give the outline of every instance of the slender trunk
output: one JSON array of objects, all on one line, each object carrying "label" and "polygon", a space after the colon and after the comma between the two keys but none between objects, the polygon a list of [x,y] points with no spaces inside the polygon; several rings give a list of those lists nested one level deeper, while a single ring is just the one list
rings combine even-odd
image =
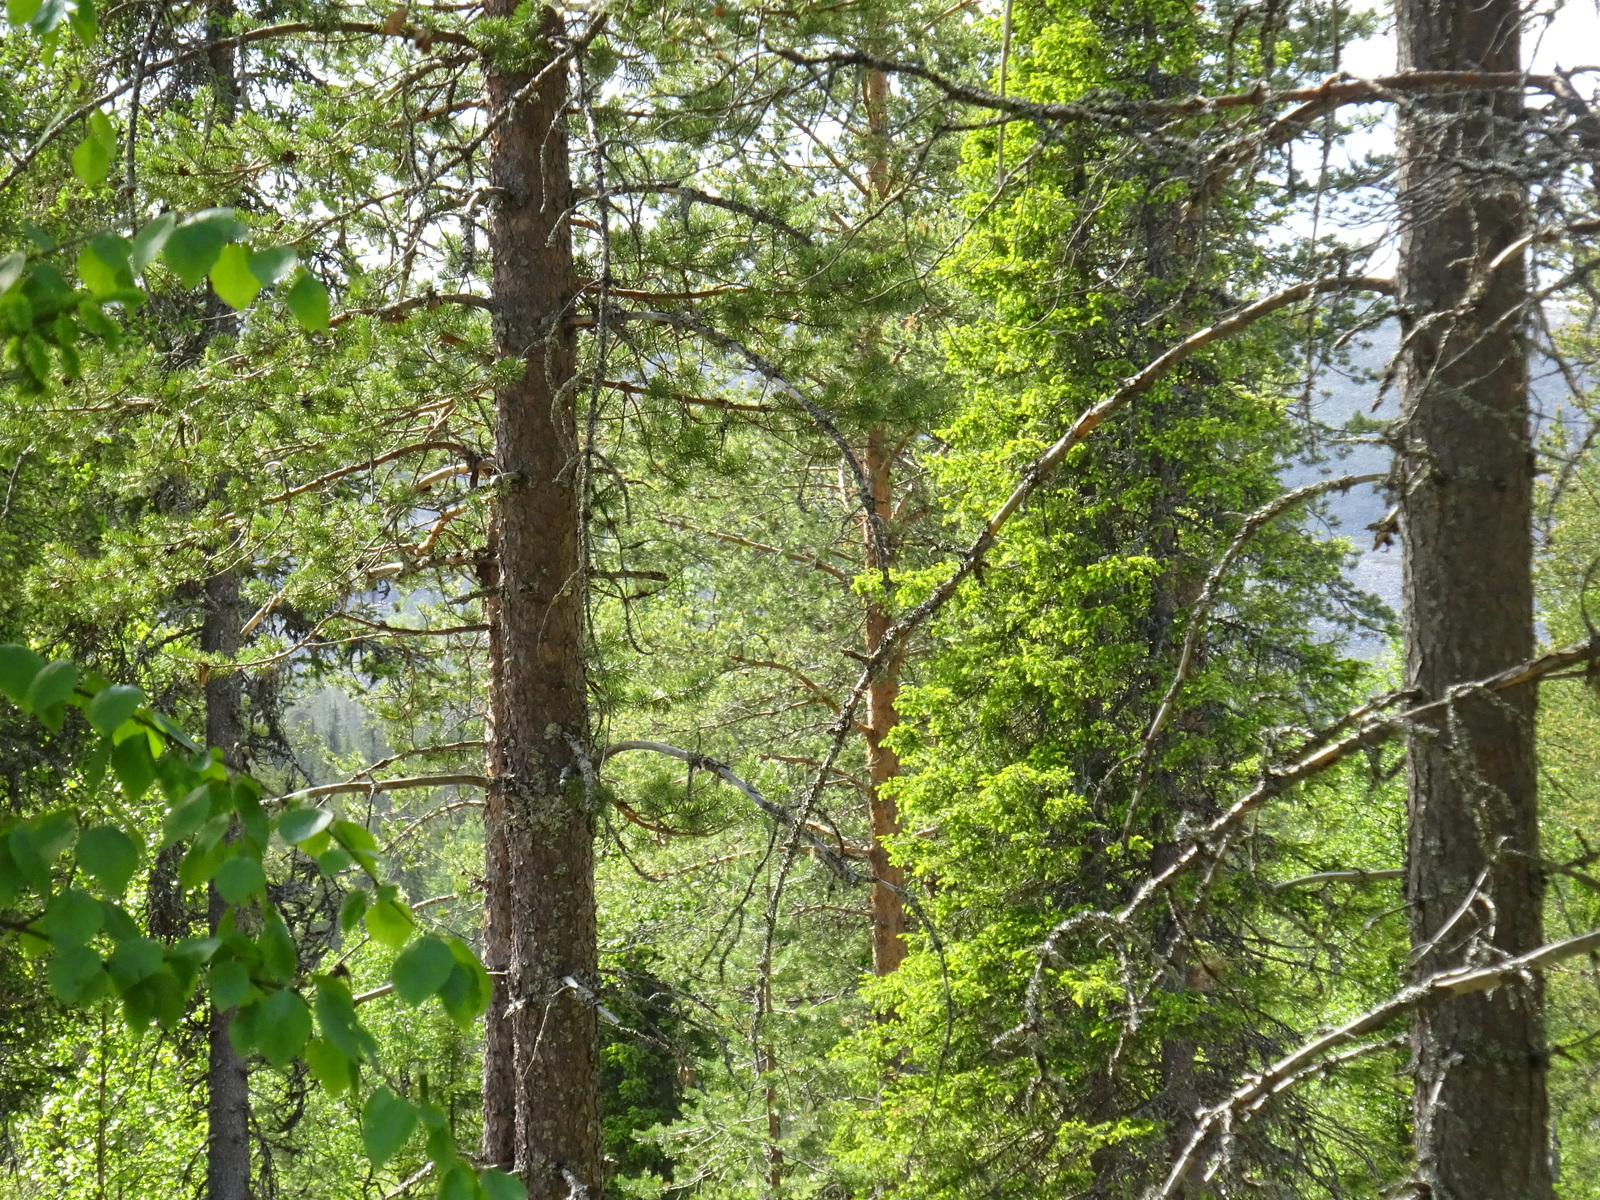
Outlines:
[{"label": "slender trunk", "polygon": [[[899,774],[899,757],[884,742],[898,723],[899,660],[894,661],[869,685],[864,726],[868,749],[871,841],[869,855],[876,881],[871,894],[873,974],[881,977],[898,969],[907,954],[905,913],[898,889],[904,887],[904,870],[889,860],[886,841],[902,831],[895,800],[885,793],[885,785]],[[863,464],[872,486],[873,507],[886,527],[892,512],[891,476],[892,462],[887,432],[877,425],[869,432]],[[882,603],[869,598],[865,615],[866,649],[869,655],[877,650],[893,619]],[[879,562],[875,540],[868,529],[866,559],[869,572],[891,565]]]},{"label": "slender trunk", "polygon": [[[904,870],[889,860],[886,841],[901,832],[896,803],[883,786],[899,774],[899,757],[883,743],[898,723],[899,662],[898,658],[871,682],[866,700],[865,734],[868,744],[869,800],[871,839],[869,858],[876,881],[871,894],[873,974],[882,977],[897,970],[907,955],[905,914],[899,889],[904,887]],[[867,176],[873,199],[881,203],[890,194],[891,182],[888,154],[888,76],[882,71],[868,71],[865,76],[863,89],[870,147]],[[881,529],[887,529],[892,516],[893,452],[888,431],[880,424],[869,429],[862,465],[869,477],[874,512]],[[866,652],[875,653],[892,623],[892,615],[878,600],[868,599],[865,614]],[[879,561],[878,539],[869,528],[864,539],[866,568],[873,573],[892,569],[892,551],[884,539],[888,561]]]},{"label": "slender trunk", "polygon": [[[248,1200],[251,1193],[251,1164],[249,1140],[250,1095],[248,1069],[227,1035],[232,1012],[210,1009],[208,1017],[207,1126],[206,1200]],[[220,748],[230,768],[243,769],[240,677],[232,671],[208,671],[203,682],[207,746]],[[240,589],[237,572],[227,571],[209,578],[204,586],[205,610],[199,645],[208,658],[233,657],[239,649]],[[213,885],[208,888],[208,929],[215,935],[225,909],[224,901]]]},{"label": "slender trunk", "polygon": [[[584,665],[584,591],[574,405],[575,349],[569,317],[576,290],[568,214],[573,198],[565,128],[566,70],[559,67],[498,126],[490,141],[490,181],[500,192],[491,227],[498,355],[524,361],[521,378],[496,388],[496,455],[501,471],[494,535],[496,587],[493,604],[486,838],[486,955],[490,969],[501,972],[487,1019],[484,1076],[484,1157],[518,1172],[534,1200],[599,1195],[602,1179],[597,1018],[564,977],[598,991],[592,814],[584,782],[589,736]],[[531,76],[490,65],[487,81],[492,111],[499,114],[529,82]],[[560,16],[546,8],[543,33],[553,41],[563,34]],[[516,9],[512,0],[491,0],[486,15],[507,18]]]},{"label": "slender trunk", "polygon": [[[1525,188],[1516,182],[1521,96],[1509,91],[1420,98],[1403,112],[1399,300],[1405,315],[1403,454],[1407,686],[1432,699],[1530,656],[1534,643],[1531,561],[1532,464],[1524,326],[1527,279],[1520,251],[1498,258],[1527,228]],[[1409,741],[1408,901],[1416,971],[1422,975],[1461,963],[1475,951],[1515,955],[1543,942],[1532,689],[1495,697],[1461,695],[1446,714],[1415,729]],[[1546,1200],[1553,1194],[1547,1146],[1547,1063],[1539,984],[1532,979],[1422,1009],[1414,1023],[1414,1135],[1419,1179],[1437,1200]],[[1517,0],[1404,0],[1396,7],[1401,70],[1520,70]]]},{"label": "slender trunk", "polygon": [[[207,1200],[247,1200],[251,1193],[251,1164],[249,1140],[250,1100],[248,1068],[227,1035],[233,1012],[209,1009],[208,1020],[207,1119]],[[244,769],[240,677],[232,671],[208,673],[204,682],[206,746],[220,748],[230,768]],[[233,570],[210,577],[204,585],[205,608],[200,645],[207,657],[235,657],[240,647],[240,580]],[[206,37],[212,45],[207,57],[215,106],[214,119],[231,126],[239,110],[236,50],[214,45],[228,34],[228,21],[236,14],[234,0],[215,0],[207,8]],[[213,294],[207,292],[204,337],[237,333],[237,316]],[[226,906],[214,885],[207,885],[207,929],[215,936]]]}]

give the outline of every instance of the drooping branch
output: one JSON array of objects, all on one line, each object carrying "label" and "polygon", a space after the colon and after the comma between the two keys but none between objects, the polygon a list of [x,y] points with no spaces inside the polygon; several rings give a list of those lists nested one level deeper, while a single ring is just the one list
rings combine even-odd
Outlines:
[{"label": "drooping branch", "polygon": [[492,298],[471,293],[453,293],[443,294],[431,292],[383,306],[348,309],[332,317],[329,322],[329,328],[336,327],[358,316],[372,316],[386,321],[397,322],[419,308],[431,311],[445,304],[484,310],[493,313],[495,306]]},{"label": "drooping branch", "polygon": [[[1126,906],[1116,914],[1116,920],[1124,924],[1159,894],[1200,863],[1220,857],[1247,819],[1268,801],[1300,783],[1317,776],[1355,752],[1379,744],[1422,719],[1445,710],[1469,693],[1506,691],[1544,679],[1570,667],[1600,659],[1600,633],[1515,666],[1486,679],[1461,683],[1442,698],[1386,715],[1365,716],[1350,733],[1334,739],[1312,738],[1309,748],[1282,767],[1269,768],[1259,783],[1195,836],[1162,871],[1146,880]],[[1334,727],[1350,725],[1349,714]]]},{"label": "drooping branch", "polygon": [[1275,893],[1298,887],[1313,886],[1329,883],[1359,883],[1391,881],[1403,878],[1405,873],[1402,868],[1388,868],[1366,869],[1354,868],[1319,872],[1270,884],[1268,890]]},{"label": "drooping branch", "polygon": [[745,794],[759,810],[806,842],[840,879],[853,883],[866,882],[831,846],[782,807],[765,798],[760,791],[737,775],[726,765],[711,757],[661,742],[649,740],[629,740],[610,744],[598,756],[597,767],[616,754],[631,751],[647,751],[673,757],[699,770],[707,771]]},{"label": "drooping branch", "polygon": [[1199,641],[1226,574],[1253,537],[1281,515],[1299,505],[1333,491],[1346,491],[1361,484],[1379,482],[1388,477],[1385,473],[1371,473],[1323,480],[1282,494],[1252,514],[1208,576],[1193,606],[1173,679],[1144,736],[1139,756],[1142,766],[1129,807],[1130,825],[1153,755],[1156,741],[1172,713],[1179,693],[1192,672]]},{"label": "drooping branch", "polygon": [[874,502],[870,482],[850,444],[831,416],[802,391],[787,380],[774,364],[739,340],[706,325],[690,315],[663,311],[618,312],[611,313],[612,319],[620,321],[641,321],[664,325],[694,334],[718,348],[740,357],[757,373],[800,406],[817,426],[834,442],[856,482],[859,500],[880,562],[889,562],[883,526]]},{"label": "drooping branch", "polygon": [[1166,120],[1204,116],[1232,110],[1290,104],[1300,106],[1277,120],[1302,126],[1315,117],[1345,104],[1391,101],[1395,95],[1432,91],[1492,90],[1530,90],[1558,94],[1564,81],[1554,75],[1474,71],[1410,71],[1367,79],[1342,72],[1307,88],[1275,90],[1261,84],[1243,92],[1211,96],[1196,95],[1172,100],[1137,100],[1112,92],[1095,93],[1074,102],[1041,104],[955,80],[921,64],[891,59],[857,50],[811,55],[769,44],[769,51],[800,66],[833,70],[857,67],[925,80],[954,101],[1043,123],[1128,121],[1133,119]]},{"label": "drooping branch", "polygon": [[[409,455],[437,450],[447,450],[473,457],[473,450],[453,441],[429,441],[406,445],[357,463],[351,464],[257,501],[258,504],[277,504],[321,487],[352,474],[371,469]],[[229,514],[229,520],[237,514]]]},{"label": "drooping branch", "polygon": [[634,194],[642,195],[661,194],[675,195],[691,201],[738,214],[783,233],[808,249],[814,244],[811,236],[772,213],[755,206],[709,193],[697,188],[675,183],[660,182],[626,185],[607,188],[607,196]]},{"label": "drooping branch", "polygon": [[830,575],[848,585],[850,581],[849,575],[838,567],[816,558],[755,541],[735,534],[706,529],[678,518],[669,517],[658,514],[654,518],[661,523],[684,531],[698,533],[711,538],[787,559],[798,564],[810,567]]},{"label": "drooping branch", "polygon": [[[1199,1122],[1186,1148],[1175,1160],[1164,1184],[1153,1195],[1152,1200],[1167,1200],[1179,1194],[1199,1163],[1214,1133],[1221,1131],[1223,1137],[1259,1111],[1267,1101],[1327,1062],[1330,1057],[1415,1007],[1482,991],[1528,977],[1569,958],[1600,948],[1600,928],[1535,949],[1491,966],[1468,966],[1438,973],[1405,988],[1350,1021],[1307,1042],[1256,1075],[1249,1076],[1225,1101],[1198,1114]],[[1383,1048],[1386,1042],[1359,1048],[1364,1053]]]}]

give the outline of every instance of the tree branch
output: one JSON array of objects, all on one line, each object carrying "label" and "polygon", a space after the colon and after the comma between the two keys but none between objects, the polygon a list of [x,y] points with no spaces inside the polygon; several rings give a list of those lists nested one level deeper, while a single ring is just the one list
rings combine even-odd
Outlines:
[{"label": "tree branch", "polygon": [[[1205,1146],[1219,1127],[1231,1134],[1236,1119],[1242,1125],[1270,1099],[1318,1067],[1333,1052],[1382,1027],[1413,1007],[1482,991],[1532,975],[1566,959],[1600,947],[1600,928],[1558,942],[1550,943],[1490,967],[1467,966],[1436,974],[1405,988],[1350,1021],[1306,1043],[1256,1075],[1249,1076],[1225,1101],[1196,1115],[1201,1119],[1184,1152],[1175,1160],[1163,1186],[1153,1194],[1153,1200],[1169,1200],[1180,1193],[1200,1159]],[[1357,1048],[1361,1054],[1385,1047],[1386,1042]]]},{"label": "tree branch", "polygon": [[806,841],[836,875],[847,882],[856,883],[867,882],[830,846],[780,806],[768,800],[753,786],[734,773],[724,764],[708,756],[657,741],[631,740],[610,744],[598,756],[597,767],[616,754],[629,751],[647,751],[673,757],[698,769],[708,771],[745,794],[762,812]]},{"label": "tree branch", "polygon": [[444,775],[412,777],[383,780],[357,780],[314,786],[286,794],[281,799],[285,801],[311,799],[340,794],[363,793],[451,786],[487,787],[489,781],[480,774],[449,774]]}]

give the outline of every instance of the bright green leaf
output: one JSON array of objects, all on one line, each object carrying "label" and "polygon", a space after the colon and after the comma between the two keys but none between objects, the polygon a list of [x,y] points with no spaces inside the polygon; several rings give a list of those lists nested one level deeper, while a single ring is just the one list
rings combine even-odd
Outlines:
[{"label": "bright green leaf", "polygon": [[397,956],[392,966],[391,975],[397,996],[407,1004],[418,1004],[437,993],[451,973],[456,964],[449,946],[436,936],[429,935],[414,941]]},{"label": "bright green leaf", "polygon": [[373,940],[391,949],[400,949],[409,939],[414,927],[414,921],[407,907],[397,900],[380,900],[368,909],[365,916],[366,929]]},{"label": "bright green leaf", "polygon": [[368,1098],[362,1109],[362,1138],[369,1159],[375,1167],[380,1167],[390,1160],[408,1140],[417,1125],[418,1115],[415,1106],[391,1092],[387,1087],[379,1087]]},{"label": "bright green leaf", "polygon": [[295,248],[290,246],[267,247],[249,255],[249,269],[262,286],[271,286],[291,270],[298,262],[298,254]]},{"label": "bright green leaf", "polygon": [[350,989],[343,979],[331,976],[318,976],[316,983],[317,991],[315,1006],[317,1022],[323,1036],[331,1041],[345,1057],[354,1062],[376,1059],[379,1049],[374,1038],[359,1022]]},{"label": "bright green leaf", "polygon": [[138,846],[123,830],[111,825],[102,825],[86,831],[78,838],[77,856],[80,866],[111,896],[121,896],[139,865],[140,851]]},{"label": "bright green leaf", "polygon": [[277,831],[284,842],[291,845],[303,842],[325,829],[333,822],[334,816],[330,810],[318,808],[294,808],[286,811],[278,818]]},{"label": "bright green leaf", "polygon": [[132,716],[145,699],[142,689],[132,685],[112,685],[99,692],[87,707],[86,714],[91,726],[99,733],[109,735]]},{"label": "bright green leaf", "polygon": [[226,901],[237,906],[243,904],[253,896],[264,895],[266,880],[262,866],[253,856],[246,854],[237,854],[224,861],[214,874],[213,881],[218,891]]},{"label": "bright green leaf", "polygon": [[176,213],[166,212],[145,225],[133,239],[130,265],[134,274],[142,274],[146,268],[162,251],[176,224]]},{"label": "bright green leaf", "polygon": [[42,0],[7,0],[7,15],[10,22],[15,25],[22,25],[31,21],[40,8]]},{"label": "bright green leaf", "polygon": [[456,1162],[441,1177],[438,1195],[439,1200],[480,1200],[480,1192],[476,1175],[470,1166],[464,1163]]},{"label": "bright green leaf", "polygon": [[8,291],[21,277],[26,264],[25,255],[19,251],[12,251],[0,257],[0,294]]},{"label": "bright green leaf", "polygon": [[304,999],[294,989],[285,987],[269,995],[260,1005],[260,1014],[255,1032],[255,1044],[270,1065],[281,1068],[286,1066],[301,1052],[312,1032],[311,1011]]},{"label": "bright green leaf", "polygon": [[302,327],[308,331],[324,331],[329,327],[330,313],[330,303],[326,288],[316,277],[308,272],[303,271],[285,295],[285,302]]},{"label": "bright green leaf", "polygon": [[230,209],[211,209],[196,215],[170,231],[161,253],[162,260],[170,267],[186,287],[196,286],[211,271],[223,248],[230,240],[244,235],[245,229]]},{"label": "bright green leaf", "polygon": [[336,1097],[348,1090],[352,1082],[352,1064],[344,1054],[329,1042],[320,1038],[313,1038],[305,1046],[303,1056],[313,1076],[330,1096]]},{"label": "bright green leaf", "polygon": [[250,253],[243,244],[231,243],[222,247],[210,272],[211,283],[217,295],[234,309],[242,309],[248,306],[260,292],[262,285],[250,268]]},{"label": "bright green leaf", "polygon": [[373,835],[361,824],[341,819],[335,821],[331,827],[331,831],[336,840],[348,850],[354,851],[358,850],[373,851],[377,850],[377,842]]},{"label": "bright green leaf", "polygon": [[15,643],[0,645],[0,689],[14,704],[24,705],[30,687],[34,679],[46,664],[44,659],[26,647]]},{"label": "bright green leaf", "polygon": [[[96,109],[88,118],[89,133],[98,139],[108,151],[114,153],[118,146],[118,138],[109,115],[103,110]],[[80,7],[84,6],[85,0],[78,0]]]},{"label": "bright green leaf", "polygon": [[468,1030],[487,1008],[492,997],[492,983],[482,964],[470,948],[459,939],[451,938],[449,944],[454,960],[453,969],[439,990],[440,999],[448,1014],[460,1029]]},{"label": "bright green leaf", "polygon": [[480,1173],[480,1185],[489,1200],[526,1200],[528,1194],[526,1188],[518,1178],[497,1168],[488,1168]]},{"label": "bright green leaf", "polygon": [[111,156],[101,141],[91,135],[80,142],[72,153],[72,164],[74,173],[82,182],[91,187],[96,186],[103,182],[108,174]]},{"label": "bright green leaf", "polygon": [[358,888],[347,893],[340,907],[339,920],[341,931],[347,934],[361,921],[367,910],[371,898],[369,892],[364,889]]},{"label": "bright green leaf", "polygon": [[26,697],[26,706],[37,714],[62,703],[73,694],[78,679],[76,666],[68,660],[58,660],[48,664],[34,676]]},{"label": "bright green leaf", "polygon": [[82,44],[86,46],[93,44],[98,32],[98,27],[93,0],[77,0],[68,20],[74,33]]}]

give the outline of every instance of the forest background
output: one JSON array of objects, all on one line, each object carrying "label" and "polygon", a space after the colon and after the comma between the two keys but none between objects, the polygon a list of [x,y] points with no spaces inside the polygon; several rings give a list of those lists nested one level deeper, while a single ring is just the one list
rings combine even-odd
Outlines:
[{"label": "forest background", "polygon": [[1599,726],[1592,603],[1600,551],[1592,282],[1600,144],[1594,16],[1506,2],[1350,7],[1339,0],[718,4],[327,3],[322,0],[9,0],[0,74],[0,390],[0,768],[0,1198],[523,1196],[1600,1196]]}]

